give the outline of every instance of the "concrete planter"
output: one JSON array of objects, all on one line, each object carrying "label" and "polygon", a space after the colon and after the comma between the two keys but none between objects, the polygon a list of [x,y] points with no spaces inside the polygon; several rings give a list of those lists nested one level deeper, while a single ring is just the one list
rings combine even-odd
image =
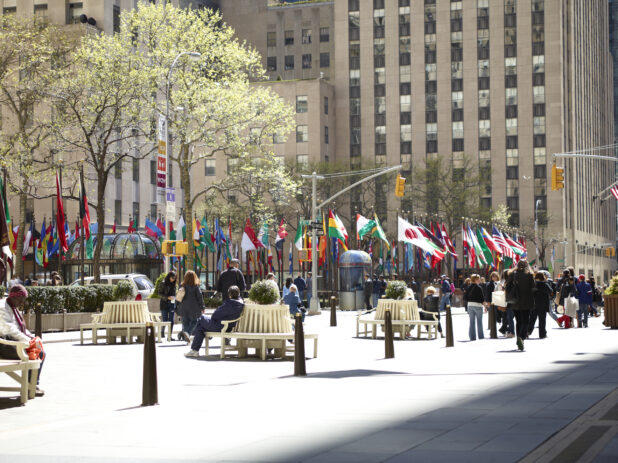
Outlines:
[{"label": "concrete planter", "polygon": [[160,313],[160,299],[158,298],[148,298],[146,299],[149,311],[149,312],[154,313]]},{"label": "concrete planter", "polygon": [[[90,323],[92,320],[92,313],[84,312],[79,313],[41,314],[42,332],[74,331],[79,330],[80,324]],[[31,312],[24,317],[27,326],[30,331],[34,333],[35,325],[35,314]]]},{"label": "concrete planter", "polygon": [[613,295],[603,295],[604,301],[604,326],[611,328],[618,328],[618,294]]}]

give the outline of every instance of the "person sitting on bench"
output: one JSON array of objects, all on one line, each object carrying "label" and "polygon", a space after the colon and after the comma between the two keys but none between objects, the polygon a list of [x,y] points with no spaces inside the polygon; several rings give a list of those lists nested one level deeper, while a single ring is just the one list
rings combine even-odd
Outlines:
[{"label": "person sitting on bench", "polygon": [[[196,358],[199,356],[199,352],[207,332],[221,332],[223,328],[221,321],[238,319],[240,317],[244,308],[244,302],[240,295],[240,290],[238,286],[231,286],[228,290],[229,299],[224,300],[222,305],[218,307],[210,318],[202,314],[193,333],[194,337],[191,346],[191,350],[185,354],[185,357]],[[234,328],[235,323],[230,323],[228,329]]]}]

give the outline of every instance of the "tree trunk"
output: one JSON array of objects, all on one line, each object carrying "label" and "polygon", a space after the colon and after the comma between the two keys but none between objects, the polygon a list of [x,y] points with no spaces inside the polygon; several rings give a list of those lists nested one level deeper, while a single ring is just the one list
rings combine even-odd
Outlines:
[{"label": "tree trunk", "polygon": [[98,175],[97,192],[97,202],[96,207],[98,230],[97,228],[96,243],[94,248],[92,264],[92,268],[94,280],[95,283],[99,283],[101,274],[100,263],[104,232],[105,220],[105,191],[107,180],[107,176],[104,172],[103,174]]},{"label": "tree trunk", "polygon": [[[181,147],[181,152],[179,156],[179,164],[181,176],[181,185],[183,189],[183,201],[185,221],[187,229],[187,233],[188,253],[186,257],[186,270],[191,270],[195,271],[195,264],[194,255],[195,251],[193,239],[193,226],[194,222],[192,205],[191,190],[191,181],[190,177],[188,157],[189,146],[184,143]],[[182,233],[180,229],[178,233]]]},{"label": "tree trunk", "polygon": [[[26,204],[27,198],[25,193],[19,193],[19,206],[18,221],[19,229],[15,244],[16,248],[14,266],[15,271],[14,275],[18,277],[23,281],[25,280],[25,273],[24,262],[22,259],[22,253],[25,231],[25,226]],[[8,233],[12,233],[11,229]]]}]

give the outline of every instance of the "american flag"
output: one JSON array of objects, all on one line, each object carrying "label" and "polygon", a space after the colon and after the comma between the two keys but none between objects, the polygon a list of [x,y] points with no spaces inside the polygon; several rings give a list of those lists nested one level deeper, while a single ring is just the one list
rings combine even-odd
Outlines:
[{"label": "american flag", "polygon": [[618,185],[616,185],[611,188],[611,193],[618,201]]},{"label": "american flag", "polygon": [[515,259],[515,254],[511,247],[509,246],[501,232],[494,226],[492,226],[492,236],[494,240],[500,247],[503,251],[504,257]]}]

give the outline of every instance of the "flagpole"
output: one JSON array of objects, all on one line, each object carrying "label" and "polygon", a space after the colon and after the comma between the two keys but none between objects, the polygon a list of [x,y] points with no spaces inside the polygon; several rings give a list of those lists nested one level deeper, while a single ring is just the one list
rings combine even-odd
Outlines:
[{"label": "flagpole", "polygon": [[[85,261],[85,249],[86,243],[85,236],[84,223],[83,218],[80,213],[81,238],[82,242],[80,247],[81,261],[81,267],[80,271],[81,281],[81,286],[84,286]],[[80,175],[81,177],[80,188],[85,187],[85,183],[83,180],[83,161],[80,167]],[[82,190],[80,197],[80,203],[85,196]],[[80,204],[80,211],[84,206]]]},{"label": "flagpole", "polygon": [[[7,267],[8,261],[7,256],[2,251],[2,258],[4,266],[5,271],[2,283],[5,287],[8,286],[8,265]],[[3,168],[3,198],[6,198],[7,186],[7,175],[6,168]],[[10,234],[12,233],[12,225],[7,226],[7,233]],[[4,208],[4,204],[2,204],[1,207]],[[6,211],[4,211],[6,217]],[[7,203],[8,205],[8,200]]]},{"label": "flagpole", "polygon": [[[58,239],[60,243],[58,251],[58,273],[61,277],[63,282],[65,282],[65,276],[62,270],[62,257],[63,255],[62,242],[60,239],[60,233],[65,233],[64,226],[62,230],[58,230]],[[59,189],[59,201],[62,205],[62,161],[61,157],[58,161]],[[56,228],[58,229],[58,224]]]}]

